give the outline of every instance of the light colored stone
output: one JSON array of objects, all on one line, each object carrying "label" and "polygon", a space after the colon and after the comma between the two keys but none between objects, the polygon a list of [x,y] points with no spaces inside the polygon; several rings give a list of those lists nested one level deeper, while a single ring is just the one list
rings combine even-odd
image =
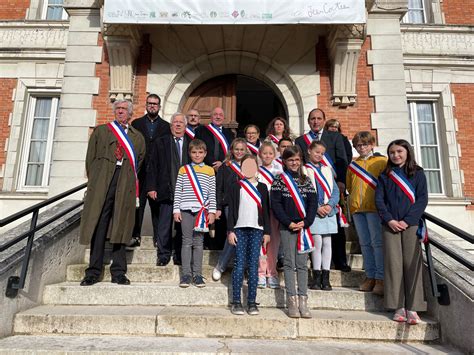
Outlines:
[{"label": "light colored stone", "polygon": [[88,62],[84,63],[80,62],[70,62],[65,65],[64,76],[67,77],[91,77],[95,76],[95,63],[93,62]]},{"label": "light colored stone", "polygon": [[98,39],[98,33],[96,32],[79,32],[69,31],[68,37],[68,41],[71,45],[78,46],[78,45],[91,46],[97,45]]},{"label": "light colored stone", "polygon": [[84,161],[84,157],[86,156],[87,148],[87,142],[54,142],[53,147],[55,151],[55,160],[78,161]]},{"label": "light colored stone", "polygon": [[371,122],[372,128],[377,129],[383,128],[384,129],[391,129],[398,128],[409,129],[409,122],[403,119],[407,114],[407,112],[399,112],[401,113],[393,112],[377,112],[371,114]]},{"label": "light colored stone", "polygon": [[369,81],[369,95],[374,96],[390,96],[404,94],[406,89],[405,88],[406,83],[402,80],[377,80],[373,81]]},{"label": "light colored stone", "polygon": [[90,109],[92,106],[92,95],[86,94],[62,94],[60,104],[61,102],[61,108],[64,109],[79,109],[77,108],[84,109]]},{"label": "light colored stone", "polygon": [[98,94],[99,86],[100,79],[95,77],[66,77],[63,82],[62,93],[79,94]]},{"label": "light colored stone", "polygon": [[367,61],[369,65],[384,64],[403,64],[403,56],[401,50],[371,50],[367,52]]},{"label": "light colored stone", "polygon": [[102,58],[102,47],[98,47],[97,45],[89,46],[75,46],[69,45],[66,50],[66,60],[68,63],[73,62],[90,62],[97,63],[101,62]]},{"label": "light colored stone", "polygon": [[382,64],[373,67],[373,79],[376,80],[404,80],[405,78],[403,68],[399,67],[401,66],[397,64],[395,65],[391,64],[383,65]]},{"label": "light colored stone", "polygon": [[96,111],[91,109],[75,109],[63,108],[61,112],[61,117],[58,123],[59,126],[72,127],[94,127],[96,124]]}]

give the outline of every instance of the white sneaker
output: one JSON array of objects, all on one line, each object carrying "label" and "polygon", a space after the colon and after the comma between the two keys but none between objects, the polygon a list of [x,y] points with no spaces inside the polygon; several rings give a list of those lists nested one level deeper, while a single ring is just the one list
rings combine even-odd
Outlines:
[{"label": "white sneaker", "polygon": [[212,279],[215,281],[219,281],[221,278],[221,272],[216,268],[214,268],[212,274]]},{"label": "white sneaker", "polygon": [[257,287],[262,289],[266,288],[267,284],[266,286],[266,277],[264,276],[259,276],[258,279]]},{"label": "white sneaker", "polygon": [[276,289],[280,288],[280,285],[279,278],[274,276],[272,276],[268,278],[268,286],[272,289]]}]

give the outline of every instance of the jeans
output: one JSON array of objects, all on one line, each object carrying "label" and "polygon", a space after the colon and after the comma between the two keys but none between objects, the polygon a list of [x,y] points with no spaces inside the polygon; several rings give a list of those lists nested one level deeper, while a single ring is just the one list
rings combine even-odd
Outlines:
[{"label": "jeans", "polygon": [[255,303],[257,290],[258,276],[258,262],[263,236],[263,231],[255,228],[236,228],[235,232],[237,239],[234,267],[232,274],[233,303],[241,303],[241,292],[243,281],[245,265],[247,264],[249,269],[248,278],[248,289],[247,304]]},{"label": "jeans", "polygon": [[382,230],[381,220],[378,214],[374,212],[365,212],[361,213],[357,213],[353,214],[353,218],[356,230],[358,235],[364,262],[364,267],[367,278],[372,278],[380,280],[384,280],[384,260],[383,253]]}]

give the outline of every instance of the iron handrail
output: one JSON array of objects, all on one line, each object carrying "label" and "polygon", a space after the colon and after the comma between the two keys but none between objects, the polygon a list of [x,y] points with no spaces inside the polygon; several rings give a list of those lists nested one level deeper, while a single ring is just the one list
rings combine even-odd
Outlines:
[{"label": "iron handrail", "polygon": [[434,216],[426,212],[424,214],[425,219],[433,223],[454,234],[471,243],[471,244],[474,243],[474,235],[473,235],[462,230],[457,227],[446,222],[437,217]]},{"label": "iron handrail", "polygon": [[83,201],[78,202],[71,206],[63,210],[46,220],[38,224],[39,210],[75,193],[87,187],[87,183],[85,183],[80,185],[27,208],[12,215],[0,220],[0,227],[5,226],[29,214],[32,214],[29,230],[21,234],[15,238],[1,245],[0,246],[0,253],[15,245],[25,239],[27,239],[27,243],[23,260],[20,276],[9,276],[7,287],[5,294],[7,297],[12,298],[16,297],[19,291],[24,288],[35,234],[39,230],[49,225],[65,215],[73,211],[83,205]]}]

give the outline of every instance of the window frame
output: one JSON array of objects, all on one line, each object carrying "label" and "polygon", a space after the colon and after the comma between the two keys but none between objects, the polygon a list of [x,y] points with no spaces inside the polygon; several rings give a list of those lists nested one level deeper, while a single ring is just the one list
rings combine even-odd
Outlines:
[{"label": "window frame", "polygon": [[[52,159],[52,154],[54,143],[55,133],[60,110],[59,104],[60,100],[60,90],[52,90],[48,91],[40,90],[30,90],[28,93],[27,108],[24,123],[24,132],[22,136],[22,145],[20,153],[20,162],[18,172],[17,192],[49,192],[49,182]],[[26,181],[28,166],[29,153],[31,146],[31,137],[33,129],[34,117],[37,98],[51,98],[52,100],[50,115],[50,120],[48,130],[48,136],[45,154],[44,167],[41,181],[41,185],[26,185]]]},{"label": "window frame", "polygon": [[[54,4],[50,5],[49,2],[49,0],[44,0],[41,14],[41,19],[48,21],[64,21],[68,19],[68,15],[64,8],[64,2],[63,0],[63,4],[59,5]],[[48,9],[50,6],[61,7],[62,7],[62,14],[60,19],[48,19],[47,16]]]},{"label": "window frame", "polygon": [[[413,24],[415,25],[426,24],[428,23],[427,12],[425,1],[426,0],[422,0],[421,3],[422,6],[420,10],[420,8],[410,8],[407,2],[407,9],[408,9],[406,13],[403,17],[401,22],[404,24]],[[409,15],[410,11],[420,11],[421,9],[423,16],[423,22],[413,22],[409,21]]]},{"label": "window frame", "polygon": [[440,174],[440,178],[441,192],[438,193],[428,192],[430,197],[448,197],[447,178],[445,170],[446,168],[443,151],[444,151],[445,144],[440,135],[441,125],[438,109],[439,101],[439,97],[435,95],[425,95],[422,97],[416,97],[416,98],[408,96],[407,102],[409,113],[409,121],[411,137],[413,141],[411,143],[414,150],[416,161],[422,166],[422,161],[419,126],[417,108],[417,104],[422,103],[430,103],[432,108],[433,116],[433,122],[435,129],[435,135],[437,143],[437,156],[439,163],[439,169],[430,169],[431,171],[435,171],[439,170]]}]

